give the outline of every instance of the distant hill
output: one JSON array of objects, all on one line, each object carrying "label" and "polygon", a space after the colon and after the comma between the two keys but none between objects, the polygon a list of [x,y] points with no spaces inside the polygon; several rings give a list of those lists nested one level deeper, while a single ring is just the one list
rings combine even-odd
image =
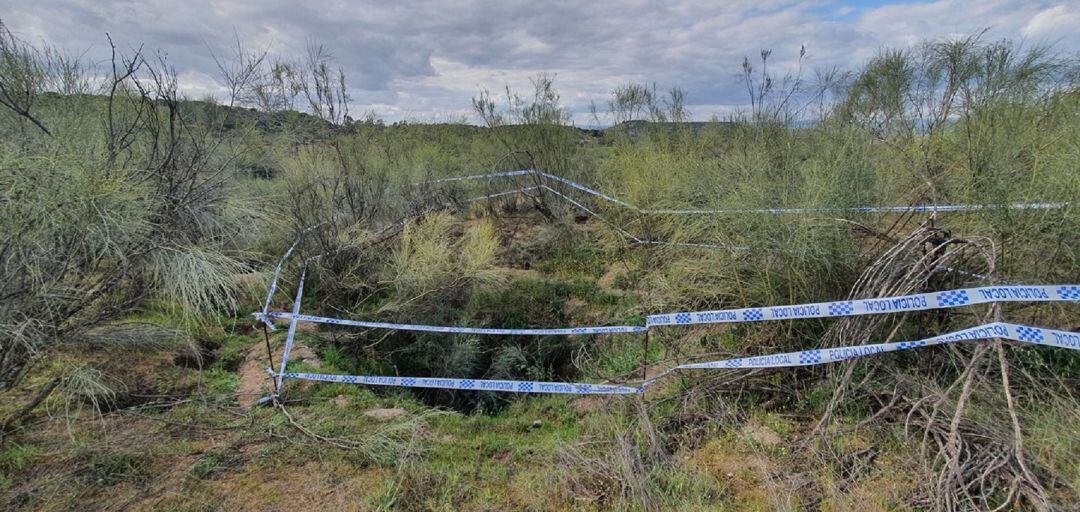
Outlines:
[{"label": "distant hill", "polygon": [[655,122],[644,120],[633,120],[621,123],[603,130],[604,133],[609,133],[621,131],[625,132],[631,141],[636,141],[645,133],[651,131],[658,131],[662,133],[672,133],[682,129],[689,129],[695,137],[708,129],[726,128],[732,123],[717,121],[695,122]]},{"label": "distant hill", "polygon": [[[240,127],[254,126],[257,131],[265,135],[279,135],[287,132],[302,139],[313,140],[324,138],[335,132],[349,131],[364,126],[378,125],[392,131],[403,130],[467,136],[476,136],[490,129],[485,126],[462,123],[438,122],[434,123],[400,122],[385,124],[380,121],[357,121],[341,126],[336,126],[313,115],[298,110],[282,110],[270,112],[246,107],[224,105],[202,100],[184,100],[181,107],[187,112],[203,118],[216,118],[222,121],[221,128],[227,131]],[[604,128],[586,128],[567,126],[566,129],[576,131],[580,137],[587,139],[600,139],[606,136],[625,133],[631,141],[636,141],[652,130],[668,134],[687,128],[696,137],[706,130],[730,126],[728,122],[655,122],[644,120],[633,120]],[[76,103],[81,108],[100,108],[103,113],[106,106],[106,97],[101,95],[85,95],[65,96],[54,93],[43,93],[35,107],[40,110],[69,109]],[[514,130],[516,125],[508,125],[500,128]]]}]

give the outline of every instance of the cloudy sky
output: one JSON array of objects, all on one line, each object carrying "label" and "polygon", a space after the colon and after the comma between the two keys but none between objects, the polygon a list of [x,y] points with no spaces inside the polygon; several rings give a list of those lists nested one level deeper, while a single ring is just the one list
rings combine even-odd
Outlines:
[{"label": "cloudy sky", "polygon": [[482,88],[528,90],[529,79],[542,71],[556,75],[556,86],[579,124],[589,124],[588,105],[593,100],[603,104],[613,87],[630,81],[652,83],[663,89],[678,85],[688,92],[689,110],[697,120],[728,113],[748,102],[737,75],[744,54],[755,58],[763,47],[772,49],[776,70],[795,65],[801,44],[806,46],[809,68],[856,68],[882,47],[908,46],[928,38],[954,37],[989,28],[988,39],[1009,38],[1026,44],[1053,43],[1057,52],[1075,57],[1080,49],[1080,3],[1065,1],[881,1],[778,0],[674,1],[516,1],[450,0],[435,2],[400,0],[374,2],[356,1],[227,0],[215,2],[196,0],[0,0],[0,18],[17,36],[32,42],[45,41],[99,60],[107,57],[106,31],[121,46],[165,50],[179,74],[182,88],[191,96],[221,95],[210,50],[225,54],[237,35],[250,47],[268,48],[274,55],[297,55],[312,40],[326,44],[349,79],[353,112],[373,111],[384,120],[432,121],[471,118],[470,101]]}]

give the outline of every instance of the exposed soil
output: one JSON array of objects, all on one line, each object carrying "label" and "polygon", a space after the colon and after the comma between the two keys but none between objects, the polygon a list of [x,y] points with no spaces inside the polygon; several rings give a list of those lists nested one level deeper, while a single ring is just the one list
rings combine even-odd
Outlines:
[{"label": "exposed soil", "polygon": [[615,287],[615,281],[620,277],[625,277],[628,273],[626,267],[620,264],[612,264],[607,270],[599,279],[597,282],[597,286],[608,293],[617,294],[621,294],[625,291]]},{"label": "exposed soil", "polygon": [[[273,380],[266,370],[269,365],[264,341],[260,339],[249,348],[243,362],[236,372],[241,376],[236,391],[238,405],[243,408],[250,408],[259,398],[269,395],[273,389]],[[295,342],[290,353],[290,361],[305,362],[317,368],[322,363],[311,349],[299,342]],[[273,353],[274,368],[277,368],[283,354],[283,346],[279,346]],[[261,338],[261,333],[256,336]]]},{"label": "exposed soil", "polygon": [[399,417],[408,414],[406,410],[398,408],[379,408],[375,409],[370,409],[363,412],[364,416],[380,421],[385,421]]}]

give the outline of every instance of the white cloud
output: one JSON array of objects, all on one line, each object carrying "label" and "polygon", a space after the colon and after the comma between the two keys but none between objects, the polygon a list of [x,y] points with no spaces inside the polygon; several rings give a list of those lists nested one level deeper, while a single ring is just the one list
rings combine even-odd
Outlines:
[{"label": "white cloud", "polygon": [[1058,5],[1038,12],[1028,21],[1021,30],[1021,34],[1030,38],[1042,38],[1055,39],[1066,36],[1069,32],[1075,32],[1080,25],[1080,10],[1076,6]]},{"label": "white cloud", "polygon": [[103,60],[108,54],[104,32],[109,32],[122,48],[144,44],[150,49],[166,48],[186,91],[196,96],[213,92],[215,68],[209,52],[227,53],[235,33],[251,47],[270,47],[275,53],[301,55],[308,41],[317,40],[331,50],[348,75],[357,113],[371,109],[388,119],[451,119],[469,112],[470,100],[483,87],[499,91],[506,83],[516,89],[528,88],[528,79],[539,72],[554,73],[564,101],[576,112],[585,112],[591,99],[603,104],[613,86],[630,81],[655,83],[662,89],[677,85],[687,90],[690,109],[699,119],[729,112],[747,101],[737,73],[744,54],[754,59],[763,47],[775,50],[769,66],[781,72],[795,67],[800,45],[807,45],[809,67],[858,67],[883,46],[909,45],[930,38],[970,34],[990,26],[990,36],[1056,42],[1060,51],[1075,52],[1080,48],[1080,14],[1075,7],[1048,3],[999,0],[900,2],[873,8],[852,7],[833,0],[687,1],[554,2],[475,0],[444,2],[417,0],[294,3],[288,0],[175,1],[157,0],[37,0],[33,3],[0,0],[4,20],[16,33],[30,40],[44,40]]}]

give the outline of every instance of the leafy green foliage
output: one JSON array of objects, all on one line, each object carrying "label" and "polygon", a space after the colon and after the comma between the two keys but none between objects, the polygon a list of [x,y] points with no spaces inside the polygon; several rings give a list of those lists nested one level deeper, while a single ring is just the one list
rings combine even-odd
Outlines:
[{"label": "leafy green foliage", "polygon": [[[69,418],[109,418],[125,385],[100,369],[70,362],[104,350],[174,350],[177,339],[199,354],[208,339],[220,344],[215,361],[156,370],[149,387],[192,403],[159,413],[169,436],[228,406],[241,378],[237,373],[255,338],[239,328],[258,306],[267,276],[300,229],[311,228],[286,267],[275,306],[287,306],[301,271],[307,271],[304,312],[408,323],[514,328],[637,323],[656,311],[775,305],[840,299],[861,283],[863,273],[899,238],[921,224],[939,229],[945,246],[963,243],[970,250],[955,262],[960,269],[1014,282],[1067,282],[1075,279],[1080,219],[1075,208],[1018,211],[1006,207],[934,216],[825,212],[811,215],[643,215],[533,176],[438,185],[422,181],[492,169],[538,168],[597,188],[645,209],[844,208],[878,205],[1074,201],[1079,197],[1080,98],[1074,62],[1055,59],[1043,49],[984,42],[977,37],[884,51],[858,72],[831,77],[828,90],[809,91],[801,76],[774,77],[762,65],[743,63],[751,112],[713,123],[645,122],[683,119],[682,92],[675,88],[666,101],[646,85],[626,84],[612,93],[611,116],[628,122],[602,134],[572,127],[552,77],[539,75],[528,92],[484,93],[473,101],[485,126],[350,121],[327,54],[315,46],[321,84],[306,92],[291,88],[299,63],[275,62],[237,104],[260,105],[259,112],[179,98],[168,65],[139,55],[119,56],[116,65],[127,76],[107,76],[104,90],[79,85],[78,63],[0,32],[0,79],[16,101],[0,102],[0,389],[39,385],[27,367],[63,373],[60,403]],[[891,355],[852,365],[850,379],[863,387],[837,403],[838,367],[735,375],[716,371],[658,383],[656,403],[522,399],[465,392],[373,390],[329,383],[286,387],[285,399],[296,400],[297,419],[328,436],[351,437],[349,456],[326,457],[332,450],[312,438],[275,437],[290,427],[282,416],[257,409],[250,418],[230,415],[213,427],[252,422],[236,444],[270,439],[261,470],[283,461],[336,460],[350,470],[384,469],[381,503],[417,508],[491,506],[494,481],[518,492],[548,498],[547,507],[706,508],[743,503],[738,480],[758,469],[739,467],[713,481],[679,464],[681,456],[707,445],[757,450],[757,456],[777,458],[790,453],[755,439],[718,433],[748,419],[787,438],[811,430],[790,420],[828,412],[883,446],[902,438],[895,417],[879,408],[894,397],[899,408],[943,396],[964,449],[1000,449],[979,460],[1009,461],[985,470],[1018,468],[1008,432],[1010,405],[1000,392],[1011,389],[1021,407],[1028,461],[1063,496],[1075,498],[1077,444],[1058,427],[1075,420],[1075,392],[1061,378],[1080,369],[1080,356],[1038,347],[1010,347],[1011,385],[991,387],[1001,376],[998,364],[973,363],[978,380],[966,408],[954,405],[972,352],[968,346]],[[817,347],[823,335],[834,333],[837,322],[781,322],[728,328],[670,329],[652,332],[647,354],[641,336],[463,336],[319,326],[298,340],[317,350],[323,364],[295,361],[289,368],[333,373],[595,381],[632,379],[693,357],[744,356]],[[810,452],[827,460],[793,466],[802,474],[820,471],[811,502],[829,506],[856,480],[850,436]],[[125,452],[96,452],[79,459],[80,486],[113,486],[152,475],[150,460]],[[845,335],[843,343],[909,338],[977,320],[972,310],[894,318],[894,324]],[[732,250],[639,245],[546,191],[512,195],[466,207],[465,200],[485,194],[545,183],[588,205],[604,218],[646,239],[728,245]],[[175,448],[186,455],[188,492],[205,492],[227,470],[247,463],[227,449]],[[487,414],[445,416],[419,414],[381,426],[355,413],[389,400],[412,410],[414,394],[429,402]],[[1002,306],[1003,319],[1062,326],[1075,325],[1075,313],[1067,306]],[[922,290],[984,283],[932,267],[938,241],[913,250],[929,269]],[[24,467],[40,464],[37,448],[14,443],[0,452],[6,487]],[[429,452],[425,444],[430,422],[454,438]],[[905,486],[904,502],[925,506],[934,491]],[[198,375],[199,391],[216,397],[189,396],[179,374]],[[319,118],[287,110],[299,97]],[[937,463],[898,465],[911,476]],[[237,316],[227,335],[218,324],[222,315]],[[36,367],[32,363],[61,355],[64,363]],[[544,500],[507,500],[507,509]],[[920,424],[926,433],[943,432],[941,424]],[[1015,481],[987,477],[1003,490]],[[58,81],[64,69],[75,82]]]}]

